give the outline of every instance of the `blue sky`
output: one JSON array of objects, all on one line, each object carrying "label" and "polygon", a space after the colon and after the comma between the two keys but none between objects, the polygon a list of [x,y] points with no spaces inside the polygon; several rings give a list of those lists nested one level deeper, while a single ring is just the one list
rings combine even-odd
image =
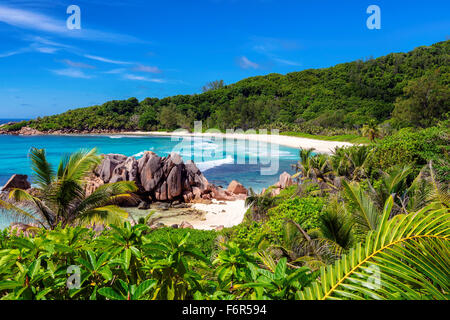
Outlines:
[{"label": "blue sky", "polygon": [[[119,1],[109,0],[36,0],[0,0],[0,118],[28,118],[59,113],[69,109],[99,104],[115,99],[155,97],[160,98],[171,95],[200,93],[203,85],[210,80],[223,79],[227,85],[247,77],[272,73],[285,73],[311,68],[319,68],[373,56],[377,57],[393,52],[407,52],[418,46],[432,44],[450,38],[450,2],[446,0],[412,1],[348,0],[344,1],[276,0],[166,0],[162,1],[142,0]],[[66,28],[67,8],[72,3],[81,8],[81,30],[70,30]],[[381,8],[381,30],[370,30],[366,27],[367,7],[374,4]]]}]

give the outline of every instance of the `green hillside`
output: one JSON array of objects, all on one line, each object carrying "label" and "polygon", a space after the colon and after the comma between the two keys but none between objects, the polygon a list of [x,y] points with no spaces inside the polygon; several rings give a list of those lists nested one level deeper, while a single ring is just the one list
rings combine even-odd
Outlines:
[{"label": "green hillside", "polygon": [[450,40],[429,46],[419,47],[408,53],[393,53],[380,58],[341,64],[329,68],[305,70],[284,75],[272,74],[248,78],[233,84],[199,94],[174,96],[161,99],[147,98],[140,102],[135,98],[119,101],[110,101],[101,105],[67,111],[59,115],[45,117],[10,127],[14,131],[25,125],[44,131],[63,129],[88,130],[110,129],[123,130],[169,130],[181,127],[191,129],[194,120],[203,120],[204,128],[273,128],[288,132],[301,132],[311,134],[333,135],[354,133],[366,123],[381,124],[387,130],[404,127],[428,127],[448,118],[450,95]]}]

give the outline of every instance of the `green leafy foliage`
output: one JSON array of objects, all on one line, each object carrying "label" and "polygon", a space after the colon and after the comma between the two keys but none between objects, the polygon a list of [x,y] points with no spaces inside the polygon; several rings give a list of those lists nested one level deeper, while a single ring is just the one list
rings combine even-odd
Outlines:
[{"label": "green leafy foliage", "polygon": [[449,132],[448,128],[442,127],[432,127],[427,129],[422,130],[404,129],[393,135],[380,140],[375,146],[373,158],[371,159],[370,164],[374,169],[376,168],[385,171],[391,167],[397,165],[403,166],[406,165],[412,165],[417,174],[428,161],[432,160],[439,179],[444,181],[449,179],[448,173],[450,172],[449,159]]},{"label": "green leafy foliage", "polygon": [[303,229],[308,230],[318,228],[320,224],[320,217],[323,211],[325,202],[323,198],[317,197],[308,197],[288,199],[284,201],[276,207],[268,211],[269,219],[267,223],[271,230],[277,237],[281,237],[282,235],[283,224],[288,220],[292,220],[298,223]]}]

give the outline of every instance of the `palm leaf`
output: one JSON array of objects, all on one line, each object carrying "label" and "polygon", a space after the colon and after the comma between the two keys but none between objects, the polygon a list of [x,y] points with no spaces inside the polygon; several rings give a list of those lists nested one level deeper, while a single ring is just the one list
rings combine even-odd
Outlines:
[{"label": "palm leaf", "polygon": [[78,181],[85,177],[93,168],[101,162],[102,158],[97,154],[97,150],[98,149],[94,148],[89,151],[83,150],[73,153],[67,158],[61,162],[58,171],[58,179],[64,179]]},{"label": "palm leaf", "polygon": [[355,221],[360,229],[365,232],[365,231],[374,230],[377,228],[380,216],[373,201],[365,194],[362,188],[359,184],[355,183],[351,183],[351,184],[344,180],[343,183],[345,193],[354,207],[353,216]]},{"label": "palm leaf", "polygon": [[449,291],[448,272],[450,265],[449,250],[450,212],[448,208],[433,210],[431,206],[426,207],[416,213],[405,215],[388,220],[393,204],[393,200],[391,196],[387,201],[377,230],[369,232],[366,239],[365,245],[359,244],[334,264],[322,269],[320,279],[304,290],[298,293],[298,298],[305,299],[447,299]]},{"label": "palm leaf", "polygon": [[30,152],[31,164],[31,168],[33,171],[36,182],[41,188],[45,188],[50,185],[53,180],[54,176],[54,172],[50,164],[46,158],[46,154],[44,149],[31,148]]},{"label": "palm leaf", "polygon": [[88,211],[84,212],[78,216],[77,215],[77,220],[85,224],[99,223],[112,224],[118,225],[122,223],[124,219],[128,218],[128,212],[115,205],[106,206],[95,208]]}]

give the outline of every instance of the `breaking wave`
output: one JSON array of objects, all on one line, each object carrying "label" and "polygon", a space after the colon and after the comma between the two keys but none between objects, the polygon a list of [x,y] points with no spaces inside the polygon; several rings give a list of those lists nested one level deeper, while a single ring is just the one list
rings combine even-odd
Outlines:
[{"label": "breaking wave", "polygon": [[212,168],[220,166],[226,164],[230,164],[234,163],[234,158],[231,156],[227,156],[226,158],[218,160],[213,160],[201,162],[196,163],[196,167],[197,166],[199,170],[203,172]]}]

